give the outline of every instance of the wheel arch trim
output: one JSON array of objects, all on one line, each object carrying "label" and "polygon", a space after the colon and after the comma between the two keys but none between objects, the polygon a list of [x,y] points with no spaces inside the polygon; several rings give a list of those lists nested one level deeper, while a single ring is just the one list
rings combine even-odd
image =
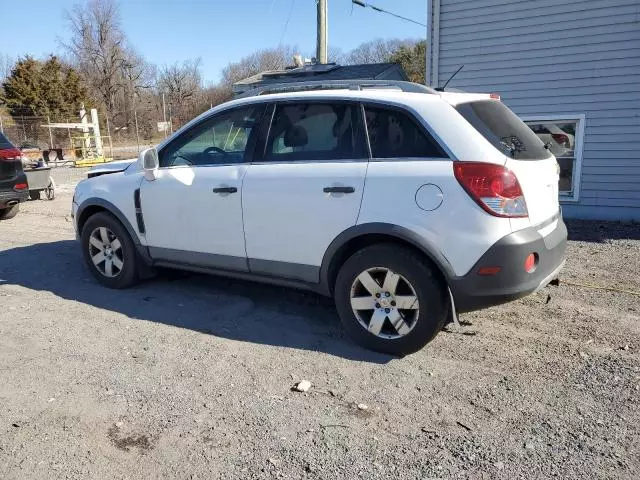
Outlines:
[{"label": "wheel arch trim", "polygon": [[416,248],[428,257],[441,271],[446,281],[456,276],[452,266],[436,245],[417,233],[405,227],[381,222],[373,222],[353,226],[345,230],[336,237],[329,246],[324,254],[320,271],[320,285],[323,292],[327,294],[331,294],[331,273],[334,260],[343,247],[356,238],[371,235],[382,235],[406,242]]},{"label": "wheel arch trim", "polygon": [[122,211],[112,203],[104,199],[97,197],[91,197],[83,201],[78,208],[76,215],[78,220],[78,235],[82,235],[80,221],[83,217],[85,210],[92,207],[99,207],[111,214],[122,224],[132,240],[137,251],[142,264],[148,266],[152,264],[152,259],[150,256],[147,246],[142,244],[138,235],[129,221]]},{"label": "wheel arch trim", "polygon": [[86,220],[85,218],[81,225],[80,221],[83,217],[85,211],[91,207],[100,207],[116,217],[125,228],[129,234],[134,244],[141,245],[140,239],[133,228],[131,224],[121,210],[112,203],[99,197],[92,197],[83,201],[78,208],[77,213],[79,234],[81,234],[82,227]]}]

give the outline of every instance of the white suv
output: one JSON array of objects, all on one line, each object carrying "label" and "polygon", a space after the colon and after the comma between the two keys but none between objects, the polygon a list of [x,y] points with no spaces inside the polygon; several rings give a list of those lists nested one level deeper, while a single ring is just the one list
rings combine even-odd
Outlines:
[{"label": "white suv", "polygon": [[310,82],[258,90],[217,107],[196,118],[155,148],[142,152],[138,161],[114,163],[94,170],[76,188],[73,204],[74,221],[87,265],[102,285],[122,289],[151,274],[157,265],[307,288],[334,297],[345,330],[367,348],[399,354],[413,353],[435,337],[447,319],[456,321],[457,314],[517,299],[544,286],[555,277],[563,266],[567,234],[558,205],[558,166],[555,157],[523,122],[498,100],[487,95],[443,92],[404,82],[340,82],[317,84]]}]

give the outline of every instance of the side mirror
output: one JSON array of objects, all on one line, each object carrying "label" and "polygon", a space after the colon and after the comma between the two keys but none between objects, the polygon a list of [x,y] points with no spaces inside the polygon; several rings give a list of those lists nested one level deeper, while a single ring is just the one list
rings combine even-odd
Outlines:
[{"label": "side mirror", "polygon": [[141,152],[139,156],[139,161],[141,164],[144,171],[145,178],[149,181],[154,181],[157,177],[158,170],[159,166],[159,161],[157,152],[156,148],[152,147],[153,148],[146,149]]}]

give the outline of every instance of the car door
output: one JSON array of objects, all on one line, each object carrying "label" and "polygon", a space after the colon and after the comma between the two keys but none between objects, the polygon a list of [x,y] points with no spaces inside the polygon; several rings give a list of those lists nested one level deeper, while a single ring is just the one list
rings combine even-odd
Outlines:
[{"label": "car door", "polygon": [[141,205],[150,255],[157,261],[235,270],[246,271],[247,266],[242,218],[242,183],[249,164],[245,162],[250,156],[264,108],[260,105],[244,107],[225,111],[204,119],[174,139],[158,151],[160,167],[155,181],[143,181],[141,187]]},{"label": "car door", "polygon": [[360,106],[356,103],[333,101],[295,101],[279,103],[273,106],[272,120],[268,132],[246,174],[243,190],[243,211],[247,254],[251,272],[317,283],[322,259],[329,245],[338,234],[356,224],[364,186],[368,157]]}]

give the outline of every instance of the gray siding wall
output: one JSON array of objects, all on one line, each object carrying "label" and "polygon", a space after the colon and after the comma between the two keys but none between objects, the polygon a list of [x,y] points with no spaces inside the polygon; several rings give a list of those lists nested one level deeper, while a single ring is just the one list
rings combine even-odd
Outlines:
[{"label": "gray siding wall", "polygon": [[432,0],[432,13],[440,9],[439,36],[435,24],[432,30],[432,83],[443,84],[460,65],[466,65],[448,86],[468,91],[500,93],[503,101],[519,115],[548,115],[583,114],[586,118],[579,201],[565,203],[563,207],[566,217],[640,220],[640,0],[472,0]]}]

